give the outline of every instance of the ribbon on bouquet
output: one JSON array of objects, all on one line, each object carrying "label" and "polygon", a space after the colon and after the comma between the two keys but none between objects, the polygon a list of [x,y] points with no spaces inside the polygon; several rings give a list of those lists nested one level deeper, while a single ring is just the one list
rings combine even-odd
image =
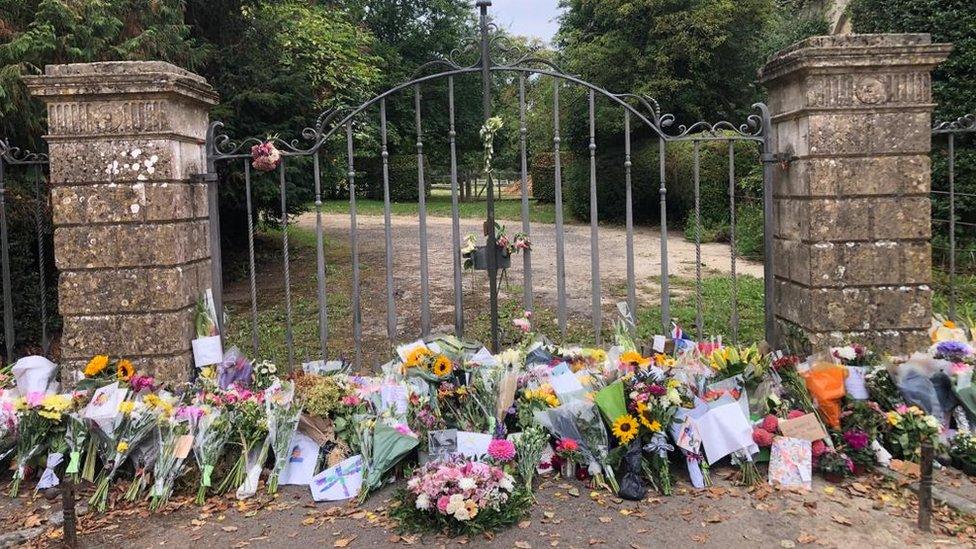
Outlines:
[{"label": "ribbon on bouquet", "polygon": [[674,450],[674,446],[668,443],[665,434],[662,432],[655,432],[648,443],[643,446],[644,451],[649,453],[656,454],[663,459],[667,457],[667,453]]}]

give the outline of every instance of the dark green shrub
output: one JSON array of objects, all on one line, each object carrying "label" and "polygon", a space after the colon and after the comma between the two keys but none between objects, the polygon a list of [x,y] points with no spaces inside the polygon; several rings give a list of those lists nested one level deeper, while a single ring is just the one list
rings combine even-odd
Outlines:
[{"label": "dark green shrub", "polygon": [[[715,226],[729,219],[728,174],[728,143],[721,141],[702,141],[700,147],[700,203],[703,225]],[[660,182],[658,140],[646,140],[633,146],[631,173],[634,219],[638,223],[658,223],[660,219]],[[681,226],[694,211],[694,195],[693,172],[694,150],[693,142],[670,142],[666,148],[667,215],[670,226]],[[597,190],[599,219],[618,222],[625,218],[626,201],[624,155],[622,147],[606,147],[597,150]],[[574,216],[582,220],[589,220],[590,171],[588,158],[580,157],[565,172],[568,203]],[[737,142],[735,168],[737,181],[744,179],[753,171],[758,162],[758,147],[750,142]]]},{"label": "dark green shrub", "polygon": [[[555,203],[555,175],[554,152],[537,153],[532,159],[530,167],[530,175],[532,179],[532,197],[539,202],[546,203]],[[574,162],[574,157],[570,152],[562,151],[560,155],[563,174],[564,204],[566,201],[566,183],[565,175],[567,167]]]},{"label": "dark green shrub", "polygon": [[[416,155],[390,155],[388,163],[390,196],[391,202],[417,202],[419,198],[418,171],[417,159]],[[381,157],[375,157],[364,159],[358,159],[356,163],[357,173],[357,192],[368,199],[383,200],[384,196],[383,185],[383,166]],[[430,196],[431,180],[431,173],[429,163],[425,158],[425,196]],[[345,191],[348,198],[348,187]]]}]

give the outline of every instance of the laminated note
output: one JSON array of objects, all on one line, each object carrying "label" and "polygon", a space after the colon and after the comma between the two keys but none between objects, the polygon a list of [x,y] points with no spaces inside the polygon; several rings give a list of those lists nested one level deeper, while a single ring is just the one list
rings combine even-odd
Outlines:
[{"label": "laminated note", "polygon": [[314,476],[318,458],[320,446],[310,437],[297,431],[289,444],[289,456],[278,482],[283,485],[308,485]]},{"label": "laminated note", "polygon": [[484,456],[488,453],[488,447],[492,439],[491,435],[482,433],[462,431],[457,431],[457,452],[463,456],[469,458],[478,458]]},{"label": "laminated note", "polygon": [[775,437],[770,451],[769,474],[769,484],[785,488],[800,488],[811,489],[812,477],[812,443],[808,440],[785,437]]},{"label": "laminated note", "polygon": [[350,499],[358,495],[362,486],[363,476],[362,456],[356,455],[345,460],[333,467],[329,468],[315,476],[309,484],[314,501],[336,501]]}]

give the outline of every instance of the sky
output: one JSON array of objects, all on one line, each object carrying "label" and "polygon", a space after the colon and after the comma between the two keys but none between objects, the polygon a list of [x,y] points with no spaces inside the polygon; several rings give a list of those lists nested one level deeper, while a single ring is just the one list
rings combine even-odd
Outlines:
[{"label": "sky", "polygon": [[489,13],[494,14],[495,20],[498,25],[509,30],[515,34],[536,37],[549,42],[558,29],[558,24],[556,20],[560,11],[557,6],[559,0],[493,0]]}]

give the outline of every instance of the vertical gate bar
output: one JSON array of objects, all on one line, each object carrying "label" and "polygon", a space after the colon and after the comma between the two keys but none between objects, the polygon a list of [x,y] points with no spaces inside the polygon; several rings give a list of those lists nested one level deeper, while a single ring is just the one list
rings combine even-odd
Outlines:
[{"label": "vertical gate bar", "polygon": [[756,105],[761,109],[763,138],[762,147],[763,169],[763,201],[764,223],[763,229],[764,267],[764,323],[766,341],[775,348],[780,343],[776,330],[774,315],[775,291],[775,284],[773,266],[774,262],[773,241],[775,236],[773,229],[774,224],[773,213],[773,171],[775,166],[771,130],[771,117],[768,108],[761,103]]},{"label": "vertical gate bar", "polygon": [[602,337],[601,292],[599,256],[598,200],[596,176],[596,159],[595,116],[595,92],[590,89],[588,97],[589,119],[589,145],[590,167],[590,231],[591,271],[592,315],[595,343],[600,346]]},{"label": "vertical gate bar", "polygon": [[387,316],[387,331],[390,342],[396,344],[396,330],[397,322],[394,295],[392,231],[391,214],[391,205],[389,185],[389,160],[386,105],[385,97],[380,103],[381,131],[381,149],[383,180],[384,206],[384,235],[385,239]]},{"label": "vertical gate bar", "polygon": [[636,285],[634,251],[633,212],[631,142],[630,113],[625,109],[624,114],[625,160],[624,158],[626,205],[625,203],[626,233],[627,277],[628,281],[627,296],[628,310],[635,322],[630,324],[630,336],[635,336],[636,320]]},{"label": "vertical gate bar", "polygon": [[[487,262],[489,281],[492,352],[499,352],[498,277],[498,250],[495,223],[494,189],[490,170],[486,175],[487,203],[486,207],[487,219]],[[491,4],[491,0],[478,0],[476,4],[480,12],[479,22],[480,32],[480,62],[482,86],[482,96],[483,118],[485,123],[491,116],[492,111],[491,78],[491,61],[489,20],[487,10]]]},{"label": "vertical gate bar", "polygon": [[209,229],[211,261],[211,289],[216,311],[218,331],[221,337],[221,341],[225,341],[226,337],[224,322],[224,316],[222,286],[222,266],[219,209],[219,179],[217,175],[213,151],[212,135],[208,131],[208,142],[205,150],[207,168],[206,181],[208,197],[208,207]]},{"label": "vertical gate bar", "polygon": [[44,226],[44,221],[48,210],[47,195],[46,191],[42,189],[43,179],[43,169],[41,165],[35,165],[34,169],[35,181],[35,199],[36,203],[35,216],[35,223],[37,242],[39,287],[39,302],[42,337],[41,342],[45,355],[49,350],[49,344],[47,326],[47,286],[45,265]]},{"label": "vertical gate bar", "polygon": [[[527,134],[526,119],[525,80],[524,75],[520,74],[519,81],[519,105],[521,178],[521,205],[522,231],[531,238],[528,188]],[[525,249],[523,253],[523,304],[526,311],[533,311],[533,300],[531,254],[531,249]]]},{"label": "vertical gate bar", "polygon": [[728,144],[729,166],[729,189],[730,211],[730,243],[731,265],[731,335],[733,344],[738,344],[739,310],[738,295],[736,233],[736,211],[735,182],[735,155],[734,140],[729,140]]},{"label": "vertical gate bar", "polygon": [[362,365],[362,325],[360,291],[360,274],[357,226],[356,194],[352,121],[348,120],[346,125],[348,170],[347,174],[350,198],[350,241],[352,257],[352,277],[353,293],[352,297],[353,331],[355,346],[355,365],[357,369]]},{"label": "vertical gate bar", "polygon": [[950,265],[949,284],[950,288],[949,303],[949,316],[952,321],[956,320],[956,239],[955,230],[956,226],[955,203],[955,137],[953,133],[948,133],[949,195],[949,233]]},{"label": "vertical gate bar", "polygon": [[421,119],[421,90],[419,84],[415,88],[415,112],[416,134],[417,140],[416,144],[418,164],[419,217],[420,265],[421,307],[421,329],[423,337],[427,337],[430,332],[430,315],[428,269],[428,246],[427,239],[425,182],[424,173],[424,160]]},{"label": "vertical gate bar", "polygon": [[2,281],[4,301],[3,306],[4,332],[7,364],[12,364],[14,355],[15,339],[12,300],[12,289],[9,256],[8,223],[6,205],[5,160],[0,155],[0,255],[2,275]]},{"label": "vertical gate bar", "polygon": [[252,202],[251,175],[250,169],[251,167],[249,159],[244,158],[243,162],[245,178],[246,203],[247,213],[248,245],[249,279],[251,310],[251,332],[253,355],[257,357],[259,346],[257,298],[255,262],[254,229]]},{"label": "vertical gate bar", "polygon": [[285,295],[286,319],[286,342],[288,354],[288,366],[289,372],[293,366],[294,362],[293,334],[292,329],[292,312],[290,282],[289,247],[289,228],[286,195],[286,190],[285,163],[283,158],[279,165],[279,176],[281,200],[282,232],[284,285]]},{"label": "vertical gate bar", "polygon": [[320,153],[318,149],[313,154],[313,172],[315,196],[316,220],[316,245],[317,267],[317,287],[319,338],[321,357],[323,361],[327,360],[328,324],[326,285],[326,274],[322,217],[322,206],[320,172]]},{"label": "vertical gate bar", "polygon": [[702,230],[701,219],[700,188],[700,141],[696,140],[693,143],[693,176],[695,235],[695,254],[696,262],[695,266],[696,284],[695,288],[696,330],[697,338],[700,342],[704,336],[703,317],[703,301],[702,297],[703,289],[701,266],[701,234]]},{"label": "vertical gate bar", "polygon": [[670,311],[670,301],[668,255],[668,241],[666,189],[666,142],[663,137],[659,137],[659,165],[660,185],[659,189],[660,203],[661,273],[661,303],[662,329],[664,334],[668,334],[671,322]]},{"label": "vertical gate bar", "polygon": [[564,342],[567,332],[567,321],[565,275],[564,240],[562,193],[560,148],[559,81],[554,79],[554,93],[553,97],[554,105],[554,190],[555,208],[556,240],[557,292],[558,296],[557,311],[558,323],[561,337]]},{"label": "vertical gate bar", "polygon": [[454,284],[455,334],[459,339],[463,337],[464,325],[462,279],[462,268],[460,246],[460,230],[458,196],[458,184],[455,115],[454,76],[448,78],[449,112],[450,179],[451,187],[452,239],[453,280]]}]

